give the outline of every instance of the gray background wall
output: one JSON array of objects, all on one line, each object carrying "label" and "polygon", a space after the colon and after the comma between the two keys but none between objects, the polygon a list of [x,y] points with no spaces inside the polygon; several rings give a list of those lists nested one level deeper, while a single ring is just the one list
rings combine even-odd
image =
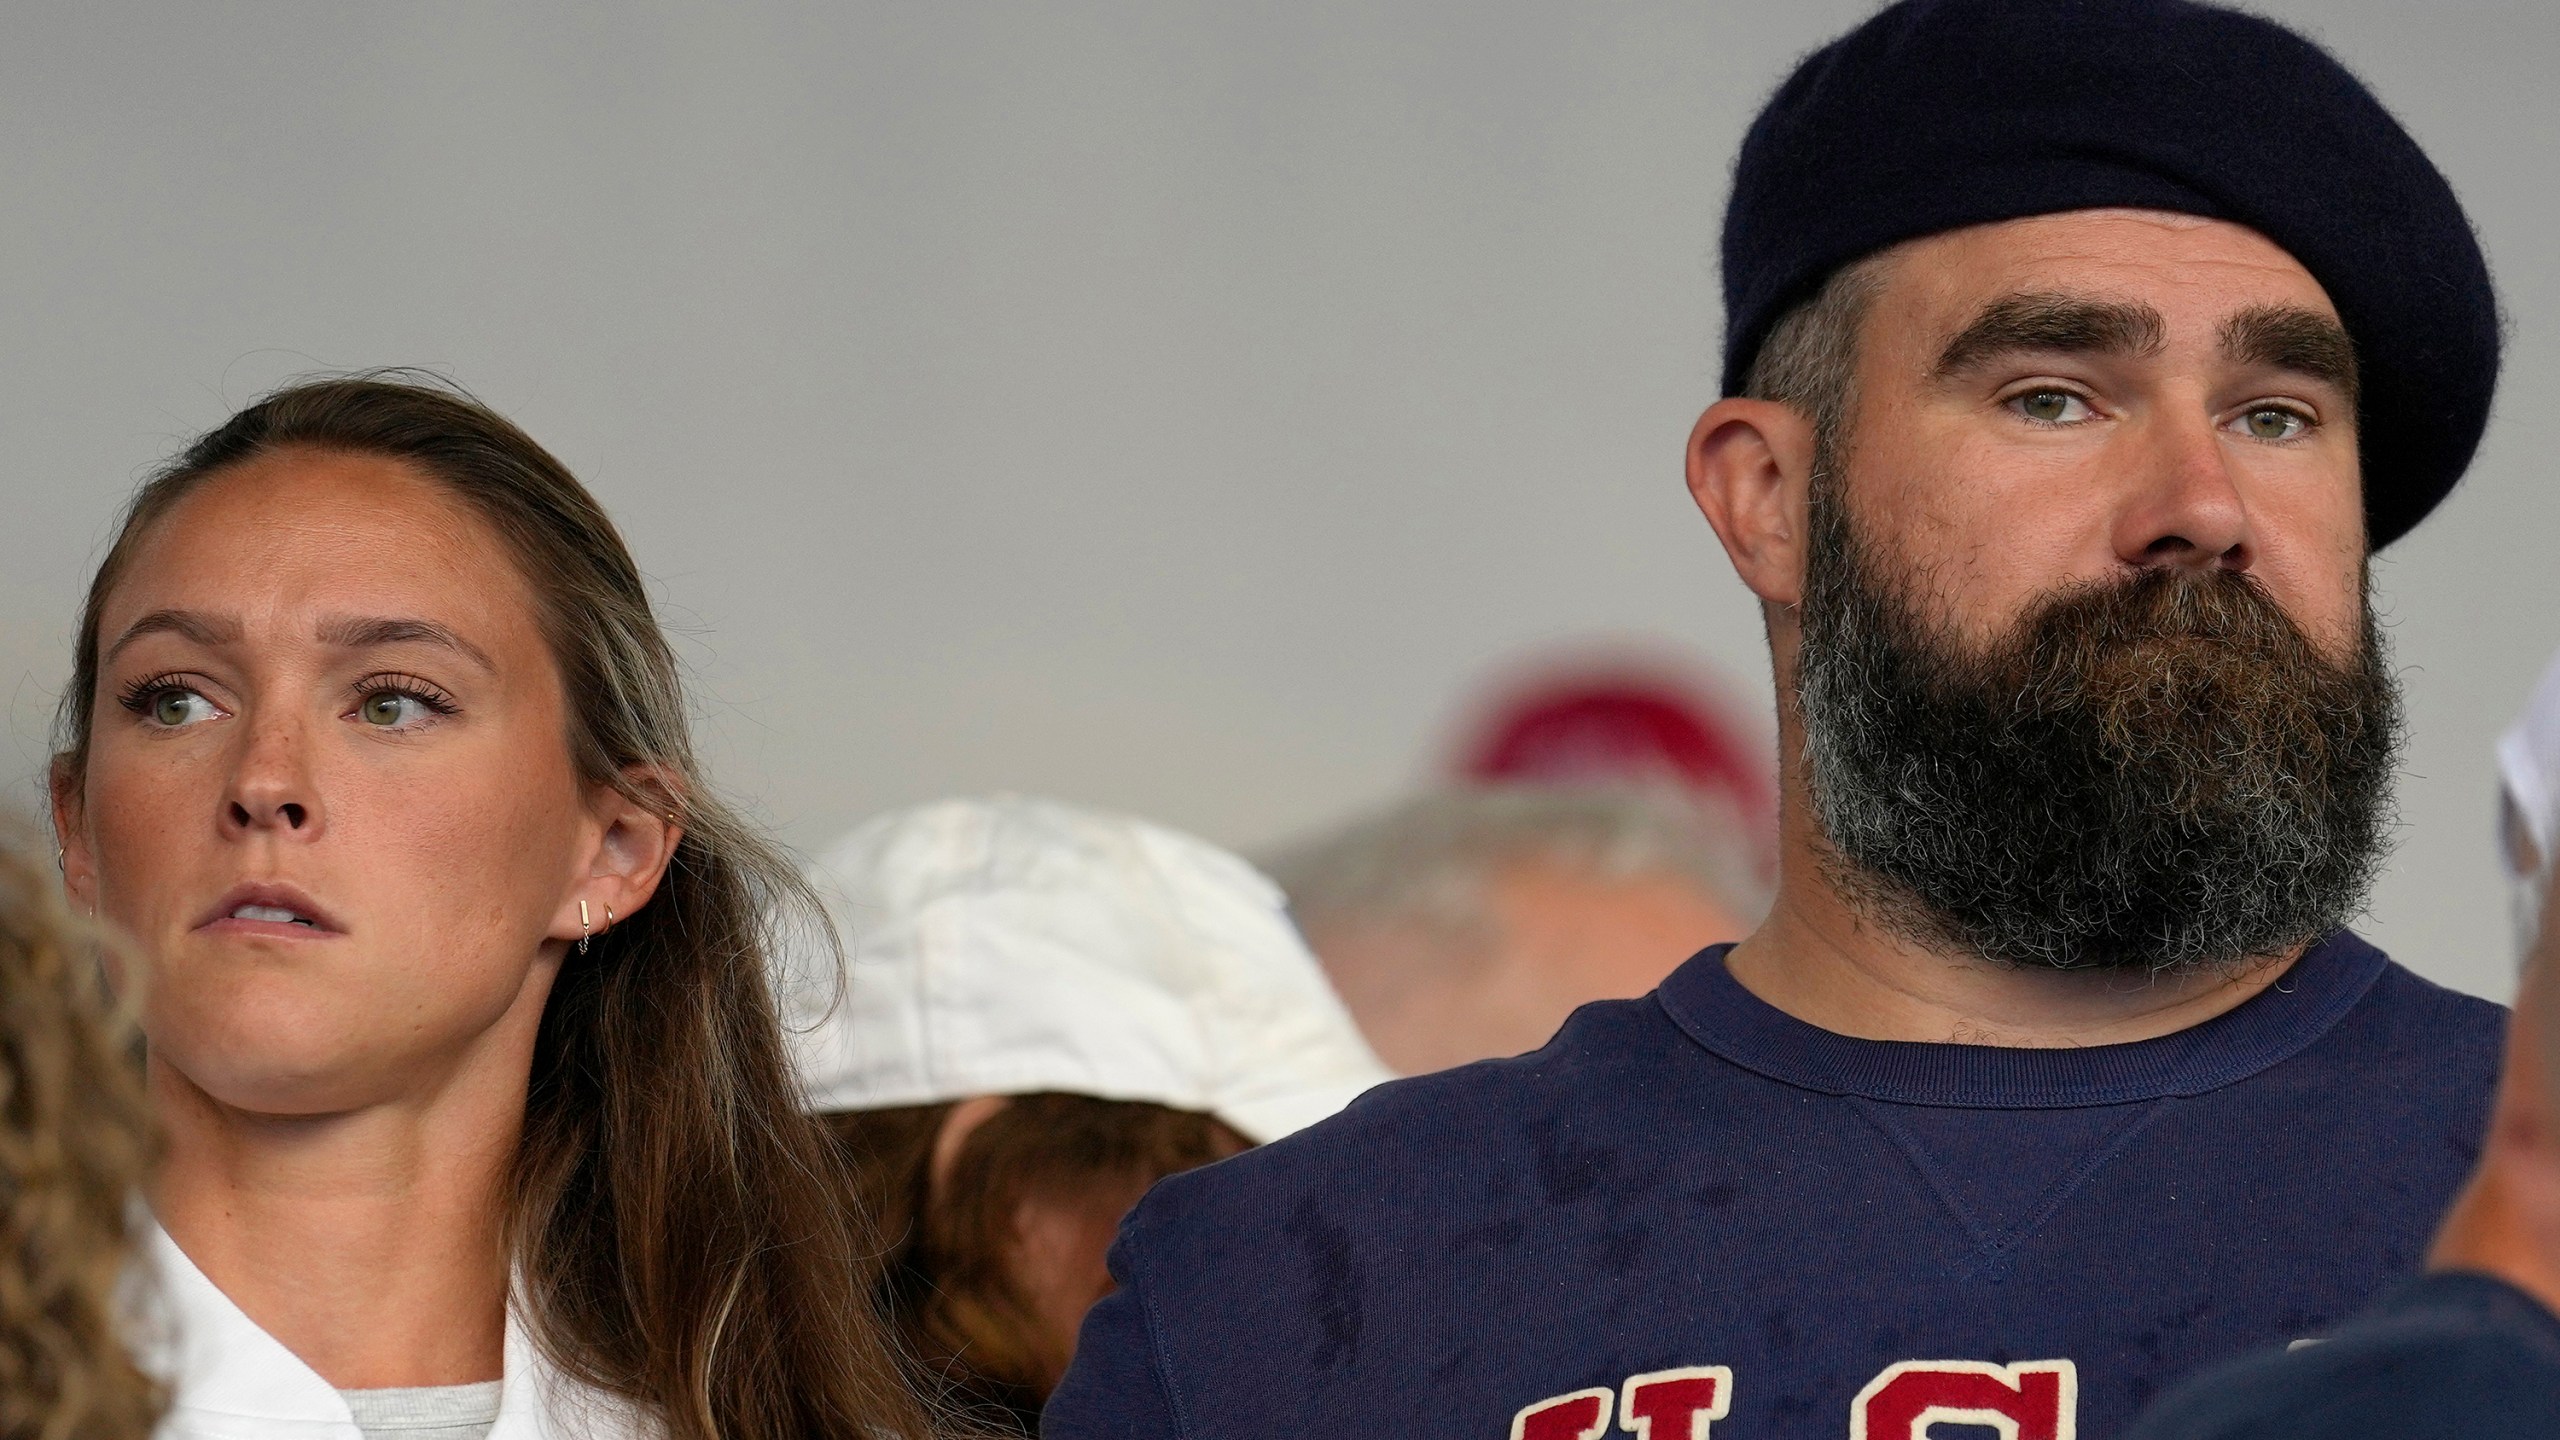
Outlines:
[{"label": "gray background wall", "polygon": [[[1129,807],[1252,846],[1391,794],[1428,764],[1457,692],[1521,647],[1581,637],[1654,637],[1702,651],[1766,706],[1757,619],[1679,484],[1681,440],[1714,384],[1714,224],[1740,129],[1791,60],[1868,9],[1856,0],[1643,3],[811,4],[765,6],[16,5],[0,67],[0,785],[31,809],[78,589],[130,482],[180,440],[289,374],[392,362],[439,367],[528,425],[606,497],[688,639],[719,775],[806,847],[879,807],[959,790],[1010,786]],[[2414,718],[2402,844],[2369,928],[2424,973],[2493,996],[2509,990],[2509,935],[2491,840],[2491,744],[2560,637],[2560,498],[2536,458],[2534,417],[2559,384],[2560,11],[2515,0],[2290,0],[2271,9],[2318,32],[2381,88],[2474,207],[2515,325],[2500,419],[2464,493],[2378,568]]]}]

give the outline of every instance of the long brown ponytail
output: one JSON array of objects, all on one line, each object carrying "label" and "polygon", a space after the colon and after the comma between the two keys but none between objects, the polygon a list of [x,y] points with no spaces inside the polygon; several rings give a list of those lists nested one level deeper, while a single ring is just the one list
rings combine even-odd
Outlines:
[{"label": "long brown ponytail", "polygon": [[62,706],[58,785],[82,780],[96,688],[99,611],[144,534],[197,483],[250,457],[292,447],[403,460],[469,504],[505,539],[543,607],[542,624],[568,696],[569,742],[579,774],[678,818],[683,839],[652,904],[564,963],[541,1023],[509,1220],[520,1314],[545,1352],[568,1373],[655,1414],[671,1440],[778,1440],[808,1436],[917,1437],[928,1429],[861,1291],[862,1249],[841,1200],[850,1187],[834,1148],[798,1108],[767,983],[769,926],[819,909],[790,862],[702,785],[675,660],[650,607],[643,580],[609,517],[565,468],[515,425],[448,386],[376,373],[297,385],[267,396],[195,442],[138,492],[86,598],[73,681]]}]

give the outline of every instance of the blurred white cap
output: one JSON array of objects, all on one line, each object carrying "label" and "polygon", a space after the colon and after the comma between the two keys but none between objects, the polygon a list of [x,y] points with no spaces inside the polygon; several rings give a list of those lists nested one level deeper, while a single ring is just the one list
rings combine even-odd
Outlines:
[{"label": "blurred white cap", "polygon": [[857,1110],[1049,1091],[1149,1102],[1214,1115],[1259,1144],[1326,1118],[1389,1073],[1370,1050],[1287,917],[1278,888],[1242,860],[1202,841],[1149,823],[1034,799],[1007,796],[933,803],[871,820],[830,848],[810,871],[848,952],[843,985],[804,955],[780,979],[788,1036],[810,1110]]}]

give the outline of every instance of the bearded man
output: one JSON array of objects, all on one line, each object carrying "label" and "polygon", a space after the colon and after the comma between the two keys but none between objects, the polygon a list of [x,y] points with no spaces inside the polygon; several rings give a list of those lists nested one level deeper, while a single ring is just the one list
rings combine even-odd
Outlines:
[{"label": "bearded man", "polygon": [[2264,19],[2176,0],[1906,0],[1815,55],[1782,87],[1745,140],[1725,221],[1726,390],[1691,435],[1689,488],[1766,615],[1780,702],[1783,862],[1778,900],[1754,934],[1691,958],[1649,998],[1586,1007],[1540,1052],[1386,1086],[1301,1136],[1161,1184],[1124,1227],[1112,1262],[1121,1290],[1094,1310],[1046,1423],[1053,1437],[1499,1436],[1522,1440],[1811,1436],[1914,1440],[1959,1423],[2026,1440],[2113,1436],[2158,1387],[2204,1361],[2317,1335],[2415,1265],[2482,1139],[2501,1012],[2425,983],[2346,931],[2384,851],[2399,707],[2367,599],[2366,562],[2451,490],[2481,437],[2498,363],[2494,298],[2471,230],[2444,180],[2368,91],[2312,43]]}]

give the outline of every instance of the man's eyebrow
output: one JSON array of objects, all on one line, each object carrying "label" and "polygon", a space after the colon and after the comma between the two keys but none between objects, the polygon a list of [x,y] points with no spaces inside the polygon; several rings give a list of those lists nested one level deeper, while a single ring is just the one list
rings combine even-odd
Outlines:
[{"label": "man's eyebrow", "polygon": [[123,650],[142,637],[153,634],[175,634],[203,646],[212,647],[236,641],[242,633],[242,623],[235,617],[215,616],[196,611],[164,608],[146,613],[126,628],[106,651],[103,658],[110,663]]},{"label": "man's eyebrow", "polygon": [[2158,311],[2148,305],[2055,293],[2020,293],[2006,296],[1989,304],[1943,348],[1932,370],[1941,381],[1980,365],[1997,356],[2027,351],[2134,356],[2155,353],[2164,344],[2166,325]]},{"label": "man's eyebrow", "polygon": [[496,668],[486,652],[448,627],[426,620],[407,617],[343,617],[326,620],[318,628],[317,637],[322,643],[348,648],[367,648],[406,643],[424,643],[448,648],[478,664],[482,669],[494,673]]},{"label": "man's eyebrow", "polygon": [[2353,405],[2359,396],[2359,368],[2352,339],[2338,321],[2318,312],[2297,307],[2272,306],[2247,309],[2225,321],[2220,339],[2226,358],[2238,363],[2283,369],[2330,383]]}]

